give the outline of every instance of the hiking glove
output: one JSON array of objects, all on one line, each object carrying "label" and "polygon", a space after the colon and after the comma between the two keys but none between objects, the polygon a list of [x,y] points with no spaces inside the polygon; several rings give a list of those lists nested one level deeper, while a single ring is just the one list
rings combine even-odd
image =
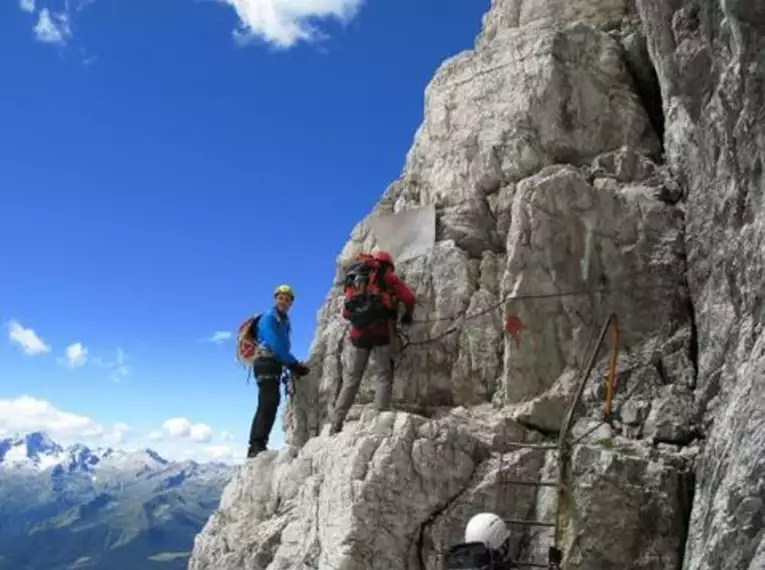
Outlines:
[{"label": "hiking glove", "polygon": [[306,375],[310,372],[310,368],[304,364],[299,362],[295,364],[291,367],[291,370],[296,376],[301,377]]},{"label": "hiking glove", "polygon": [[412,323],[412,315],[408,313],[405,313],[400,319],[400,323],[403,325],[411,325]]}]

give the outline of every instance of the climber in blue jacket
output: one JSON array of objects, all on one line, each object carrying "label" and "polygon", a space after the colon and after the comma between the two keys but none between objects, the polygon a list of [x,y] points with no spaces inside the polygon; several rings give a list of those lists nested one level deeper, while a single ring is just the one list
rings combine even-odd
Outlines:
[{"label": "climber in blue jacket", "polygon": [[275,306],[259,318],[257,325],[255,357],[253,361],[253,372],[259,389],[257,410],[252,421],[248,452],[248,458],[254,457],[259,453],[266,450],[267,443],[275,420],[281,396],[280,389],[280,380],[285,368],[297,376],[305,376],[310,370],[291,353],[291,325],[287,314],[295,299],[293,289],[286,285],[280,285],[274,292]]},{"label": "climber in blue jacket", "polygon": [[272,360],[276,360],[276,365],[290,367],[296,364],[298,360],[291,352],[291,325],[285,310],[275,307],[263,314],[258,324],[258,335],[257,339],[258,345],[273,355]]}]

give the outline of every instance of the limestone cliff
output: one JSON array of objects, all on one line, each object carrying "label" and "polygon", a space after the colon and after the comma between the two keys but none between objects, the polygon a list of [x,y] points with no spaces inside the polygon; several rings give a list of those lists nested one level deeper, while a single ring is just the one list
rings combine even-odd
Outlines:
[{"label": "limestone cliff", "polygon": [[[430,254],[399,264],[396,270],[418,293],[417,315],[397,364],[393,411],[377,414],[363,406],[372,400],[374,365],[369,368],[345,432],[330,439],[323,426],[348,365],[345,324],[340,318],[340,290],[333,288],[321,312],[310,356],[314,374],[300,382],[285,419],[290,447],[251,460],[227,487],[220,508],[197,539],[189,569],[436,569],[472,514],[489,508],[509,519],[553,520],[560,513],[564,569],[763,570],[765,542],[760,539],[765,513],[765,470],[760,451],[765,435],[764,253],[762,92],[765,10],[740,0],[494,0],[474,49],[445,60],[427,88],[424,117],[402,171],[370,216],[431,204],[437,211],[437,243]],[[593,337],[612,312],[619,320],[618,387],[611,430],[601,431],[607,351],[601,351],[577,414],[565,500],[559,504],[553,488],[509,484],[506,479],[549,480],[556,474],[557,450],[513,447],[512,442],[546,443],[559,430]],[[543,564],[553,531],[548,527],[513,526],[515,556]],[[368,217],[355,228],[342,256],[374,246]],[[519,335],[506,332],[508,318],[523,325]]]}]

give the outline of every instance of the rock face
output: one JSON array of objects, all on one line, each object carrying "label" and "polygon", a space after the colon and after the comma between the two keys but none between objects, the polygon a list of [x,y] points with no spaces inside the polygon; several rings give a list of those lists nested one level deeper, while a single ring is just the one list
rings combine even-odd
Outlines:
[{"label": "rock face", "polygon": [[[764,568],[765,468],[758,452],[765,437],[764,240],[762,154],[765,142],[759,123],[765,62],[757,53],[762,43],[765,12],[744,1],[632,0],[494,0],[474,49],[445,60],[426,90],[425,114],[400,178],[390,185],[370,217],[430,204],[437,212],[437,243],[430,254],[397,265],[397,271],[418,295],[418,309],[397,360],[393,412],[369,411],[377,368],[371,363],[344,432],[330,439],[322,429],[351,360],[339,289],[333,287],[321,312],[311,354],[312,375],[301,381],[285,415],[288,448],[252,460],[229,486],[220,507],[196,542],[189,569],[436,569],[472,514],[489,509],[508,519],[559,519],[565,569],[758,569]],[[567,489],[559,502],[554,488],[508,485],[505,479],[547,480],[555,475],[558,451],[510,447],[512,441],[539,442],[558,431],[595,335],[612,313],[618,318],[618,338],[608,337],[576,413]],[[553,531],[519,525],[514,530],[514,555],[544,563]],[[618,347],[618,384],[612,425],[603,425],[604,377],[612,347]],[[375,246],[368,217],[356,226],[340,258]]]},{"label": "rock face", "polygon": [[765,186],[763,179],[765,128],[762,121],[765,69],[765,4],[737,1],[722,2],[639,0],[650,52],[660,80],[666,118],[666,150],[668,163],[686,191],[686,244],[688,276],[698,330],[698,375],[695,401],[702,414],[707,441],[697,467],[698,483],[684,567],[690,569],[753,570],[765,567],[765,543],[762,532],[765,521],[765,462],[761,459],[765,432],[765,336],[762,331],[765,320]]},{"label": "rock face", "polygon": [[[565,26],[515,28],[445,62],[427,89],[425,119],[417,134],[402,177],[390,187],[373,215],[433,203],[438,211],[438,242],[432,254],[404,263],[396,268],[418,295],[417,325],[409,332],[414,344],[401,354],[394,392],[396,407],[429,415],[442,408],[493,401],[502,404],[528,401],[545,393],[558,379],[582,363],[578,360],[591,333],[614,310],[622,322],[624,350],[631,354],[653,349],[690,325],[683,253],[683,211],[656,198],[672,191],[668,174],[650,158],[660,155],[660,142],[638,97],[619,42],[607,34],[580,21]],[[317,434],[349,365],[351,347],[344,342],[346,325],[340,318],[340,291],[335,289],[322,312],[311,360],[322,372],[298,398],[288,429],[297,445]],[[375,245],[365,221],[357,226],[341,258]],[[518,343],[503,331],[508,314],[516,315],[525,327]],[[361,388],[360,402],[371,401],[376,370],[371,367]],[[673,351],[688,354],[689,343],[674,343]],[[497,2],[491,14],[509,9]]]},{"label": "rock face", "polygon": [[[550,496],[539,496],[532,486],[509,489],[498,483],[498,474],[538,481],[550,453],[542,450],[507,451],[497,441],[540,441],[540,436],[495,412],[481,422],[479,410],[431,420],[401,412],[365,413],[359,428],[336,436],[330,445],[326,436],[312,438],[299,452],[293,447],[263,454],[245,466],[226,489],[219,508],[196,543],[190,569],[239,568],[251,570],[309,568],[354,570],[404,568],[441,568],[445,548],[460,541],[467,518],[487,508],[517,519],[529,519],[539,510],[549,509]],[[685,502],[688,465],[674,454],[652,453],[624,441],[625,450],[606,449],[596,445],[579,447],[573,457],[572,480],[577,489],[568,508],[567,519],[578,534],[571,533],[567,569],[614,568],[625,559],[625,551],[634,553],[632,569],[676,569],[681,559],[688,506]],[[550,538],[518,533],[512,547],[522,557],[545,552]]]}]

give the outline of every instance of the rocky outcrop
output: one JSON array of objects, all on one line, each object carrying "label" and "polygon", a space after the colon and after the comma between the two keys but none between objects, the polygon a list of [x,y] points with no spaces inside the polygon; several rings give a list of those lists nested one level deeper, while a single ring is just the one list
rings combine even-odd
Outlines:
[{"label": "rocky outcrop", "polygon": [[[435,569],[472,514],[489,508],[509,519],[560,519],[565,569],[760,569],[765,563],[763,465],[756,446],[764,437],[763,237],[762,128],[758,125],[763,67],[757,57],[765,14],[743,2],[632,0],[494,0],[474,49],[445,60],[426,90],[425,113],[400,178],[391,184],[370,216],[357,225],[339,259],[375,246],[372,217],[428,205],[437,211],[436,244],[429,254],[398,264],[397,271],[418,293],[418,310],[397,360],[393,412],[369,411],[377,368],[371,363],[345,431],[330,439],[323,427],[350,362],[345,323],[340,318],[341,292],[334,286],[321,310],[311,354],[312,375],[301,381],[284,417],[289,447],[248,462],[229,487],[218,510],[196,542],[190,569],[369,568]],[[573,447],[561,502],[553,488],[506,484],[506,478],[539,481],[556,475],[557,451],[510,447],[512,441],[541,442],[557,435],[595,334],[612,313],[618,318],[618,381],[613,422],[603,425],[604,378],[609,354],[601,350],[570,433]],[[552,539],[550,529],[519,526],[514,530],[514,554],[543,563]]]},{"label": "rocky outcrop", "polygon": [[722,2],[638,0],[650,51],[659,77],[666,118],[666,150],[668,163],[685,190],[687,207],[685,244],[698,339],[698,375],[694,402],[702,415],[707,441],[697,467],[698,481],[685,563],[687,570],[753,570],[765,567],[765,541],[761,538],[765,519],[765,463],[761,460],[765,429],[765,336],[762,331],[765,320],[765,218],[762,168],[765,145],[765,127],[762,123],[765,79],[765,7],[761,3],[737,1]]},{"label": "rocky outcrop", "polygon": [[[673,334],[690,328],[683,251],[683,211],[661,199],[677,192],[669,174],[652,160],[660,155],[660,142],[637,93],[620,43],[603,31],[579,20],[563,27],[520,26],[501,34],[486,32],[477,49],[446,60],[427,89],[425,119],[416,136],[401,178],[391,185],[372,216],[426,204],[435,204],[438,214],[438,242],[432,253],[399,265],[397,269],[418,295],[417,323],[409,332],[413,344],[400,355],[394,397],[396,407],[431,416],[442,408],[493,401],[499,404],[526,402],[543,395],[578,366],[588,338],[611,311],[618,313],[622,326],[624,351],[640,355],[667,341]],[[346,324],[340,320],[340,290],[335,288],[322,311],[311,360],[320,373],[298,397],[287,427],[295,445],[317,435],[348,368],[350,347],[344,343]],[[341,258],[375,245],[366,220],[355,228]],[[503,331],[509,313],[519,318],[525,328],[518,343]],[[362,385],[359,402],[371,402],[375,369],[371,367]],[[486,21],[492,22],[510,9],[498,1]],[[690,344],[676,345],[674,351],[687,356]],[[561,417],[546,420],[559,426]]]},{"label": "rocky outcrop", "polygon": [[[264,454],[244,466],[224,493],[219,511],[213,516],[196,544],[190,569],[237,568],[252,570],[308,568],[355,570],[379,570],[395,568],[441,568],[444,550],[460,540],[467,518],[485,509],[498,511],[514,519],[528,519],[551,510],[552,498],[528,486],[512,489],[499,483],[500,475],[532,481],[540,479],[553,451],[502,449],[501,441],[539,441],[541,437],[500,414],[472,411],[431,420],[401,412],[366,413],[359,428],[336,436],[330,445],[325,435],[311,439],[299,452],[294,448]],[[568,569],[613,568],[625,559],[625,551],[634,554],[632,569],[677,569],[687,520],[688,465],[673,453],[650,452],[624,441],[625,449],[619,451],[598,445],[579,446],[572,460],[572,481],[576,490],[567,507],[565,522],[573,527],[568,536]],[[549,544],[549,536],[517,532],[513,546],[516,556],[541,558]]]}]

